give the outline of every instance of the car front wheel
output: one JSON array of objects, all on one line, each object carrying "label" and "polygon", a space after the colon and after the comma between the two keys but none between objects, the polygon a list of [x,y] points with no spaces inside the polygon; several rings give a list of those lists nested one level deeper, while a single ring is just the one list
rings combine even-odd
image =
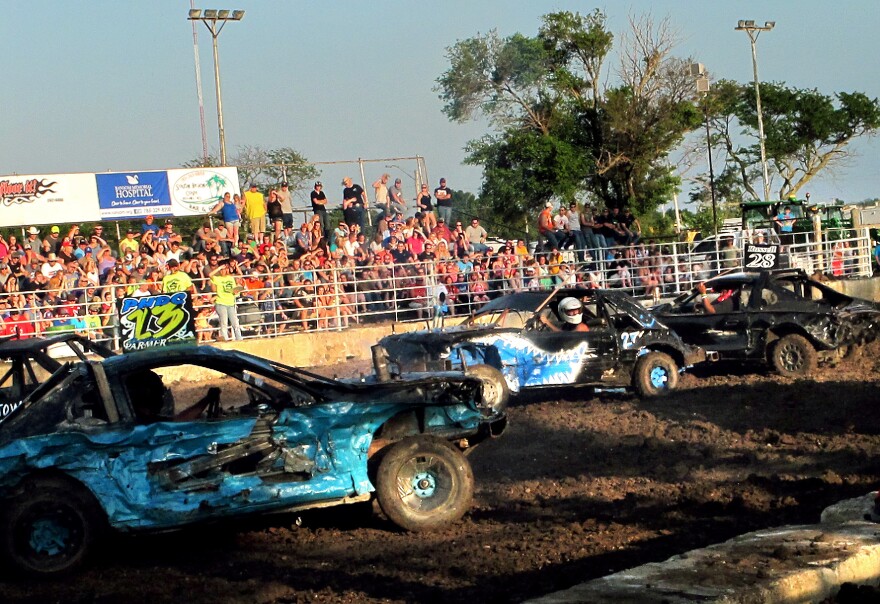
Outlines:
[{"label": "car front wheel", "polygon": [[789,334],[779,339],[773,347],[771,355],[771,362],[774,369],[780,374],[787,377],[807,376],[816,369],[818,362],[818,355],[815,349],[805,337],[795,334]]},{"label": "car front wheel", "polygon": [[103,524],[97,503],[92,495],[82,486],[72,481],[52,477],[36,480],[26,486],[20,494],[5,502],[0,528],[2,535],[2,553],[12,567],[31,576],[50,576],[69,573],[83,564],[96,544]]},{"label": "car front wheel", "polygon": [[460,519],[470,507],[473,495],[474,478],[470,464],[463,454],[448,442],[428,437],[412,437],[395,444],[382,459],[377,472],[377,498],[383,512],[390,520],[402,528],[411,531],[427,531],[441,528]]},{"label": "car front wheel", "polygon": [[676,363],[668,354],[652,351],[640,357],[636,364],[633,376],[633,387],[642,398],[664,396],[676,388],[678,381],[678,369]]}]

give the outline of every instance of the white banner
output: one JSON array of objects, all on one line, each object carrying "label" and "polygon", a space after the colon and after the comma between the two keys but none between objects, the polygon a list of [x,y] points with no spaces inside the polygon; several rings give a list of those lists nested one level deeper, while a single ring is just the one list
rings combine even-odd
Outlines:
[{"label": "white banner", "polygon": [[91,173],[82,174],[55,174],[0,176],[0,227],[23,226],[34,224],[80,223],[100,220],[98,199],[95,175]]},{"label": "white banner", "polygon": [[233,195],[240,192],[238,173],[236,167],[220,167],[168,170],[167,175],[173,215],[178,216],[203,215],[208,213],[222,200],[224,193],[228,192]]}]

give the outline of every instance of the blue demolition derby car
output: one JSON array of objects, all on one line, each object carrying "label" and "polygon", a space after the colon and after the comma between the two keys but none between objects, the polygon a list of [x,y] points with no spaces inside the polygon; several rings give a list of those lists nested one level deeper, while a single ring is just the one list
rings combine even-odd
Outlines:
[{"label": "blue demolition derby car", "polygon": [[550,291],[526,291],[503,296],[489,302],[463,324],[437,329],[395,334],[381,339],[379,343],[387,351],[392,364],[405,371],[426,371],[468,367],[477,364],[501,371],[510,391],[567,385],[606,388],[631,388],[642,397],[663,396],[676,388],[680,369],[707,360],[704,349],[689,345],[634,299],[622,291],[567,288]]},{"label": "blue demolition derby car", "polygon": [[243,353],[189,346],[138,352],[101,360],[66,363],[0,422],[0,551],[12,568],[40,577],[68,571],[82,564],[108,528],[126,532],[175,528],[198,522],[264,512],[293,511],[369,500],[374,494],[387,518],[402,528],[414,531],[437,529],[461,518],[471,503],[474,476],[465,455],[485,439],[499,435],[505,427],[506,391],[492,370],[390,376],[376,353],[376,374],[357,380],[332,379]]}]

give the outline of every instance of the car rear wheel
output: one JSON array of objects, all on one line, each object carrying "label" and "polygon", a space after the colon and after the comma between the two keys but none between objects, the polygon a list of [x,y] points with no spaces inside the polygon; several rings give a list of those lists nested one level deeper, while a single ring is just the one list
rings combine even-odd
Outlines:
[{"label": "car rear wheel", "polygon": [[771,355],[771,363],[774,369],[780,374],[787,377],[807,376],[816,369],[818,362],[818,355],[815,349],[805,337],[795,334],[789,334],[779,339],[773,347]]},{"label": "car rear wheel", "polygon": [[382,510],[389,519],[402,528],[411,531],[427,531],[441,528],[460,519],[470,507],[473,495],[474,478],[470,464],[461,452],[448,442],[428,437],[412,437],[395,444],[382,459],[377,474],[377,497]]},{"label": "car rear wheel", "polygon": [[95,546],[104,525],[98,504],[90,493],[78,483],[61,478],[51,477],[36,480],[26,485],[21,493],[6,501],[0,525],[2,537],[2,553],[12,567],[31,576],[44,577],[68,573],[78,568],[84,563]]},{"label": "car rear wheel", "polygon": [[664,396],[677,387],[678,379],[678,368],[674,360],[668,355],[662,352],[652,351],[640,357],[636,364],[633,376],[633,387],[642,398]]}]

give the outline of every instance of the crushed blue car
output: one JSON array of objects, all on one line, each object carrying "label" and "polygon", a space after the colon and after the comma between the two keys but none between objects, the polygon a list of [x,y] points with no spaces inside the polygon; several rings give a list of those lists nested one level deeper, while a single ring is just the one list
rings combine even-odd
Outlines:
[{"label": "crushed blue car", "polygon": [[[489,302],[463,324],[386,336],[378,342],[386,350],[393,365],[403,371],[461,370],[476,364],[492,367],[501,372],[510,391],[516,393],[523,389],[575,386],[631,389],[643,397],[663,396],[676,388],[680,370],[708,359],[701,347],[689,345],[628,294],[618,290],[591,290],[575,288],[561,288],[551,291],[527,291],[502,296]],[[565,316],[560,306],[567,300],[574,300],[579,306],[578,323],[583,323],[587,330],[566,329]]]},{"label": "crushed blue car", "polygon": [[392,376],[381,363],[381,349],[375,349],[376,371],[371,377],[349,380],[333,379],[244,353],[205,347],[176,347],[64,364],[0,423],[0,551],[12,568],[40,577],[68,572],[81,565],[109,529],[125,532],[165,530],[217,519],[271,512],[294,511],[377,499],[386,517],[406,531],[436,530],[461,518],[470,507],[474,477],[466,456],[481,442],[501,434],[506,426],[506,390],[500,377],[489,369]]}]

